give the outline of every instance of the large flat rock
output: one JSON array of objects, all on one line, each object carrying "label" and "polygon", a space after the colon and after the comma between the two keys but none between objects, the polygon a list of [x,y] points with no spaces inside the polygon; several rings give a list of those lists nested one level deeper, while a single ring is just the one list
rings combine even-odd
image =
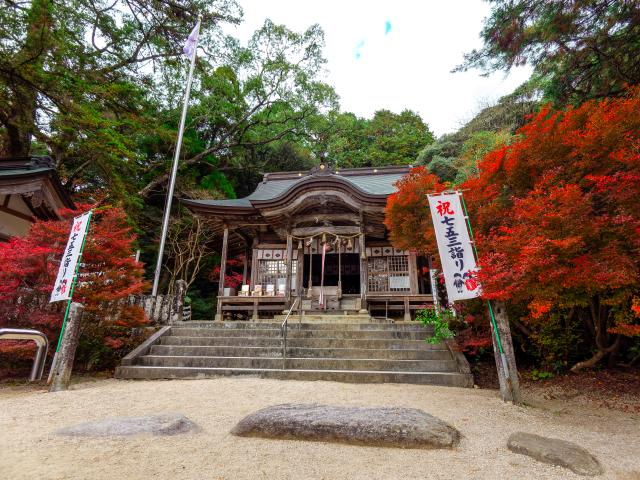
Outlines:
[{"label": "large flat rock", "polygon": [[461,437],[459,431],[445,422],[418,409],[391,407],[369,408],[335,406],[315,404],[284,404],[265,408],[243,418],[230,432],[239,436],[338,442],[353,444],[390,447],[431,449],[440,448],[452,448],[458,445]]},{"label": "large flat rock", "polygon": [[168,414],[150,415],[135,417],[115,417],[93,422],[87,422],[57,430],[53,433],[57,435],[80,437],[98,437],[121,436],[128,436],[140,434],[150,434],[164,436],[175,435],[199,430],[198,426],[184,415],[177,413]]},{"label": "large flat rock", "polygon": [[585,449],[574,443],[558,439],[545,437],[533,434],[521,432],[516,432],[509,437],[507,445],[511,451],[527,455],[539,461],[553,465],[565,467],[580,475],[589,476],[601,475],[604,471],[598,460]]}]

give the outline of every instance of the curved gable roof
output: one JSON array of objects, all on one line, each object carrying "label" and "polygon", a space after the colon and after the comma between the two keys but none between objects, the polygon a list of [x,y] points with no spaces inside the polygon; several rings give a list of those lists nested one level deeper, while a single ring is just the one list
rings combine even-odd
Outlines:
[{"label": "curved gable roof", "polygon": [[403,176],[410,171],[411,166],[347,169],[336,172],[322,172],[315,169],[309,172],[286,172],[266,174],[263,180],[249,196],[238,199],[214,200],[182,200],[186,205],[197,208],[202,207],[209,209],[220,210],[246,211],[252,210],[255,205],[277,200],[285,196],[299,186],[321,179],[326,183],[334,182],[338,185],[347,185],[365,196],[379,197],[387,196],[396,191],[395,183]]}]

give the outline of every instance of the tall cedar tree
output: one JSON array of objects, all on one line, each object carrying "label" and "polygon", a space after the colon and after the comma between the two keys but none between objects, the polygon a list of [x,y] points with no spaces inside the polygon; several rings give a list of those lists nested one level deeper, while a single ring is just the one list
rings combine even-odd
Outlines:
[{"label": "tall cedar tree", "polygon": [[579,319],[584,324],[593,346],[593,357],[574,366],[574,370],[594,365],[607,355],[618,351],[623,337],[640,335],[640,327],[634,307],[640,295],[640,210],[637,203],[640,196],[640,89],[633,89],[623,98],[586,102],[582,106],[559,111],[544,108],[519,130],[519,140],[489,153],[480,165],[480,176],[464,183],[480,253],[480,275],[486,298],[516,301],[529,305],[529,322],[544,322],[552,312],[565,312],[569,319]]},{"label": "tall cedar tree", "polygon": [[[99,350],[120,350],[127,347],[132,328],[146,324],[144,313],[140,307],[128,306],[124,301],[129,295],[141,293],[145,285],[143,274],[143,265],[132,256],[135,237],[127,223],[123,209],[109,207],[95,211],[85,245],[79,281],[72,299],[85,305],[85,313],[81,333],[85,343]],[[0,327],[34,328],[45,332],[52,343],[57,341],[63,317],[65,302],[50,304],[49,299],[71,225],[71,218],[86,209],[84,205],[79,211],[68,210],[61,212],[65,219],[58,221],[36,221],[26,237],[15,237],[6,243],[0,243]],[[30,347],[20,342],[5,342],[0,347],[3,353],[24,357],[30,355]]]},{"label": "tall cedar tree", "polygon": [[640,63],[638,59],[640,44],[640,3],[636,0],[488,0],[492,7],[481,34],[484,44],[482,48],[465,55],[465,60],[458,70],[481,67],[486,71],[509,70],[515,66],[526,64],[532,65],[547,98],[562,106],[568,103],[578,104],[585,100],[625,94],[625,87],[640,84]]}]

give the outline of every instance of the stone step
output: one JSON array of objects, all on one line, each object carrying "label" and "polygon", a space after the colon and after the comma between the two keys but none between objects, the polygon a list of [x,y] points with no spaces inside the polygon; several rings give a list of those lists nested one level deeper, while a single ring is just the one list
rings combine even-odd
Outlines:
[{"label": "stone step", "polygon": [[[381,359],[414,360],[451,360],[451,354],[444,346],[439,350],[401,349],[369,349],[335,348],[331,349],[321,348],[287,348],[287,356],[302,358],[358,358]],[[219,356],[242,357],[277,357],[282,355],[282,346],[266,347],[240,346],[189,346],[167,345],[153,345],[149,353],[150,355],[171,356]]]},{"label": "stone step", "polygon": [[[428,337],[430,332],[426,330],[415,331],[391,330],[312,330],[292,328],[287,330],[287,338],[333,338],[356,339],[400,339],[423,340]],[[171,336],[182,337],[215,337],[219,338],[228,337],[237,337],[282,338],[282,332],[278,329],[245,329],[215,328],[187,328],[177,327],[172,329]]]},{"label": "stone step", "polygon": [[[343,323],[347,324],[356,323],[381,323],[383,322],[375,321],[368,315],[320,315],[306,314],[301,316],[293,313],[289,318],[289,322],[330,323]],[[285,320],[286,315],[275,315],[273,319],[275,321],[281,322]]]},{"label": "stone step", "polygon": [[232,368],[171,367],[127,366],[119,366],[115,373],[116,378],[138,379],[205,378],[210,377],[236,375],[250,375],[265,378],[281,379],[285,380],[330,381],[354,383],[403,383],[436,385],[460,387],[473,387],[473,377],[469,374],[450,372],[406,372],[372,371],[322,370],[270,369]]},{"label": "stone step", "polygon": [[[310,323],[306,322],[300,323],[297,320],[288,322],[288,329],[313,330],[378,330],[421,331],[432,331],[433,327],[424,325],[417,322],[405,322],[387,323],[365,322],[350,324],[324,323]],[[280,330],[282,322],[243,321],[221,322],[217,321],[213,322],[205,322],[198,321],[194,322],[179,322],[172,328],[177,329],[183,328],[222,329],[257,330],[271,329]]]},{"label": "stone step", "polygon": [[[371,359],[317,358],[286,358],[286,365],[288,369],[310,370],[342,370],[375,371],[433,372],[448,372],[455,371],[456,365],[453,360],[405,360]],[[165,356],[147,355],[140,358],[139,365],[145,366],[162,367],[245,368],[260,369],[273,369],[282,368],[284,360],[280,357],[273,358],[257,357],[221,357],[199,356]]]},{"label": "stone step", "polygon": [[[325,338],[288,338],[287,345],[292,348],[344,348],[377,349],[442,349],[442,345],[431,345],[422,340],[395,339],[391,338],[383,339],[369,339],[337,338],[327,337]],[[267,347],[282,347],[282,339],[278,337],[221,337],[199,336],[190,337],[169,335],[160,338],[159,345],[203,346],[244,346]]]}]

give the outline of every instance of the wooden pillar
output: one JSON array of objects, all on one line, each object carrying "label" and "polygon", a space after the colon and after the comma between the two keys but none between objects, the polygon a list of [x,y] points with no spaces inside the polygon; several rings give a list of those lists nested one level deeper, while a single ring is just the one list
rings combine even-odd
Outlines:
[{"label": "wooden pillar", "polygon": [[295,288],[297,296],[300,298],[299,305],[298,309],[301,310],[302,294],[303,289],[304,259],[304,243],[301,249],[297,250],[298,259],[297,257],[296,284],[296,288]]},{"label": "wooden pillar", "polygon": [[417,257],[415,251],[410,251],[408,258],[408,266],[410,285],[410,294],[418,294],[419,292],[418,284],[418,280]]},{"label": "wooden pillar", "polygon": [[404,321],[411,321],[410,302],[409,300],[406,296],[404,299]]},{"label": "wooden pillar", "polygon": [[287,235],[286,254],[286,274],[285,295],[285,299],[288,308],[290,306],[291,294],[291,278],[293,258],[293,241],[290,231]]},{"label": "wooden pillar", "polygon": [[[493,348],[500,386],[500,393],[503,401],[518,404],[522,403],[520,391],[518,375],[508,318],[505,303],[496,301],[490,304],[489,308],[493,307],[493,310],[504,355],[504,359],[502,358],[496,340],[495,331],[492,335]],[[503,361],[507,362],[508,374],[506,374]]]},{"label": "wooden pillar", "polygon": [[218,296],[217,307],[216,320],[222,320],[223,318],[221,297],[223,296],[224,292],[224,286],[226,270],[228,243],[229,230],[227,225],[224,225],[223,237],[223,241],[221,255]]},{"label": "wooden pillar", "polygon": [[361,293],[361,311],[367,310],[367,306],[366,299],[368,287],[368,272],[366,252],[364,230],[364,225],[362,225],[362,234],[358,237],[360,254],[360,271]]},{"label": "wooden pillar", "polygon": [[258,251],[257,247],[259,243],[258,238],[254,238],[252,246],[252,250],[251,273],[251,281],[250,279],[251,286],[251,290],[255,290],[255,285],[257,284],[258,276],[258,261],[259,263],[258,255]]},{"label": "wooden pillar", "polygon": [[436,272],[433,268],[433,258],[432,254],[427,256],[428,260],[429,276],[432,296],[434,307],[438,312],[440,308],[439,303],[439,299],[438,294]]},{"label": "wooden pillar", "polygon": [[244,252],[243,273],[243,284],[244,286],[247,282],[248,274],[248,259],[250,251],[248,244],[245,248]]},{"label": "wooden pillar", "polygon": [[258,321],[259,319],[259,297],[255,297],[253,300],[253,319],[254,321]]},{"label": "wooden pillar", "polygon": [[307,298],[312,299],[312,270],[313,252],[313,248],[314,240],[313,236],[310,240],[309,251],[309,270],[308,281]]},{"label": "wooden pillar", "polygon": [[67,323],[63,335],[60,348],[56,353],[50,376],[51,380],[50,392],[54,392],[63,390],[67,390],[69,385],[76,351],[78,345],[80,332],[80,324],[82,317],[84,308],[82,304],[74,302],[71,304]]}]

